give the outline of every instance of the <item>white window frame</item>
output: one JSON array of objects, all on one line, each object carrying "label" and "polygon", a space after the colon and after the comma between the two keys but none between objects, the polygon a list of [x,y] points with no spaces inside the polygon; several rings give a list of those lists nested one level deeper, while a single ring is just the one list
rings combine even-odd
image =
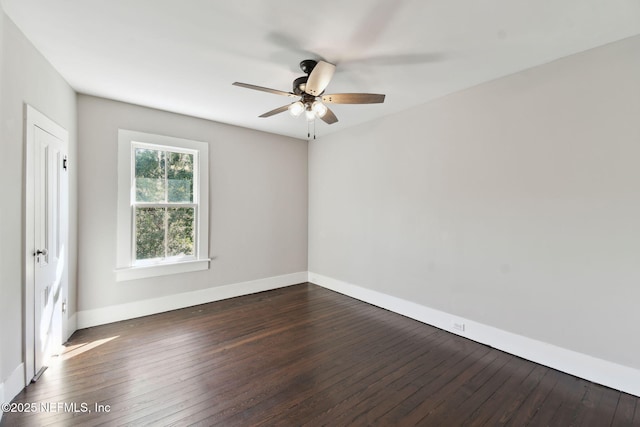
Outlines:
[{"label": "white window frame", "polygon": [[[209,269],[208,242],[208,143],[172,137],[119,129],[118,134],[118,188],[116,281],[122,281],[204,270]],[[160,260],[142,260],[135,262],[135,227],[133,198],[135,194],[134,153],[135,147],[149,148],[190,153],[194,154],[194,197],[193,204],[197,206],[195,214],[195,256],[173,257]]]}]

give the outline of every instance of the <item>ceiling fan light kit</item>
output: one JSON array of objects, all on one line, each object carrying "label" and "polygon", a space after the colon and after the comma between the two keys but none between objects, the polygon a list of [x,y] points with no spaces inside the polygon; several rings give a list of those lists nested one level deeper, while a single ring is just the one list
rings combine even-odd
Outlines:
[{"label": "ceiling fan light kit", "polygon": [[305,112],[305,116],[307,120],[308,121],[312,121],[315,119],[316,115],[314,111],[309,108],[307,108]]},{"label": "ceiling fan light kit", "polygon": [[329,108],[320,101],[316,100],[311,106],[311,110],[320,118],[324,117],[328,109]]},{"label": "ceiling fan light kit", "polygon": [[385,94],[347,93],[323,95],[334,74],[336,66],[327,62],[308,59],[300,62],[300,69],[307,74],[294,80],[292,93],[234,81],[233,85],[246,88],[300,99],[290,104],[277,108],[258,116],[264,118],[287,111],[294,117],[299,117],[304,111],[307,121],[313,121],[318,118],[329,124],[337,123],[338,119],[325,103],[342,104],[361,104],[384,103]]},{"label": "ceiling fan light kit", "polygon": [[289,105],[288,108],[289,113],[294,117],[297,117],[301,115],[304,110],[305,112],[305,106],[300,100]]}]

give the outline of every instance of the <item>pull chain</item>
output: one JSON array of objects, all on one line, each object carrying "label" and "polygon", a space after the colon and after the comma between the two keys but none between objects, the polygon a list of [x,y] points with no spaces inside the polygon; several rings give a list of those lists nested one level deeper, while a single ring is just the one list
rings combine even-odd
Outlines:
[{"label": "pull chain", "polygon": [[313,138],[315,141],[316,137],[316,128],[315,124],[316,120],[315,119],[313,120],[308,120],[307,123],[308,127],[307,134],[308,139],[312,138],[311,137],[311,126],[313,126]]}]

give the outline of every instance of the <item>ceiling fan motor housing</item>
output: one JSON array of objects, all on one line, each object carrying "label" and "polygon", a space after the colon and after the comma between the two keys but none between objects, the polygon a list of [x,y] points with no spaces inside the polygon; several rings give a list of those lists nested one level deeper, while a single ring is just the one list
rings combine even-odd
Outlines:
[{"label": "ceiling fan motor housing", "polygon": [[301,96],[303,96],[305,93],[306,84],[308,79],[308,76],[304,76],[302,77],[296,78],[293,83],[293,90],[294,94]]}]

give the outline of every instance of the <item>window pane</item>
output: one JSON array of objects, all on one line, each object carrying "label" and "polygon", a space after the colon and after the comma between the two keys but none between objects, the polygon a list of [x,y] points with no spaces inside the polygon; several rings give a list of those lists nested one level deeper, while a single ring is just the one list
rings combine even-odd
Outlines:
[{"label": "window pane", "polygon": [[165,208],[136,208],[136,259],[140,260],[144,259],[159,258],[164,257],[164,226]]},{"label": "window pane", "polygon": [[168,208],[168,231],[167,256],[191,255],[195,255],[194,244],[194,208]]},{"label": "window pane", "polygon": [[141,202],[165,202],[165,174],[164,170],[165,164],[165,151],[151,150],[152,149],[135,148],[135,169],[136,201]]},{"label": "window pane", "polygon": [[167,172],[168,184],[168,202],[193,202],[193,172],[194,154],[167,152],[168,160],[168,168]]}]

